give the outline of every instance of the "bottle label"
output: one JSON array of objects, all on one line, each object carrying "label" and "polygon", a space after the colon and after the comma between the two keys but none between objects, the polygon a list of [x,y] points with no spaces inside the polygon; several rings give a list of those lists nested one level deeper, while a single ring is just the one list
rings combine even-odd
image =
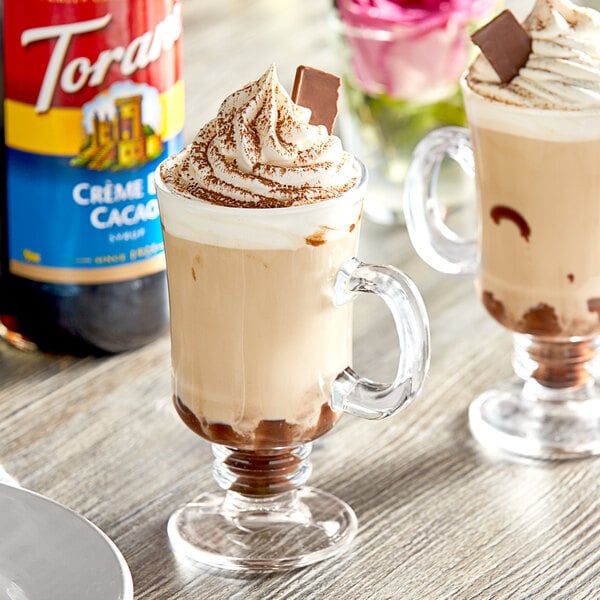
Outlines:
[{"label": "bottle label", "polygon": [[158,163],[181,148],[184,111],[181,59],[182,43],[181,0],[4,0],[5,98],[4,102],[7,167],[7,204],[9,269],[13,274],[35,280],[62,283],[105,283],[145,276],[164,269],[163,242],[153,178]]}]

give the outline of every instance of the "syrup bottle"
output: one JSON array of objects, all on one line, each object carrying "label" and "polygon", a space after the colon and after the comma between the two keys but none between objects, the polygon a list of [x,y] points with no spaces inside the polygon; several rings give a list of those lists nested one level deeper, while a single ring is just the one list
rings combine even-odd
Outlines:
[{"label": "syrup bottle", "polygon": [[183,108],[181,0],[109,0],[80,3],[57,3],[46,0],[3,0],[4,153],[1,167],[6,169],[6,187],[0,201],[2,229],[0,236],[0,335],[19,345],[33,344],[43,351],[92,354],[120,352],[142,346],[167,329],[168,311],[163,246],[153,175],[156,165],[182,147]]}]

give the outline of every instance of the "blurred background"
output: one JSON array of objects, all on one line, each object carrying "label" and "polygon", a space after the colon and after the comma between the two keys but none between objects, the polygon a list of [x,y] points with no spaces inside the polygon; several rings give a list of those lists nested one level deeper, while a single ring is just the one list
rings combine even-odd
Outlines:
[{"label": "blurred background", "polygon": [[[201,23],[205,35],[185,41],[184,66],[187,73],[194,73],[193,80],[207,82],[200,88],[187,87],[186,142],[209,119],[215,115],[222,98],[245,83],[231,80],[230,73],[246,73],[248,81],[258,78],[272,62],[276,64],[280,81],[291,91],[296,67],[309,61],[312,66],[340,74],[344,81],[340,115],[336,127],[345,147],[367,164],[370,174],[369,194],[366,206],[367,217],[375,223],[402,226],[402,185],[413,147],[428,130],[445,125],[466,125],[458,85],[460,75],[475,53],[469,34],[503,8],[509,8],[522,20],[533,6],[533,0],[473,0],[474,14],[441,26],[430,34],[416,29],[391,33],[387,23],[382,26],[343,15],[343,8],[352,4],[350,0],[334,0],[310,0],[302,3],[273,0],[224,0],[208,9],[204,3],[187,0],[183,3],[187,27]],[[449,220],[457,211],[456,206],[468,201],[473,185],[454,164],[444,165]],[[599,7],[600,0],[581,0],[580,4]],[[215,78],[214,64],[223,65]],[[257,65],[256,56],[264,57]]]}]

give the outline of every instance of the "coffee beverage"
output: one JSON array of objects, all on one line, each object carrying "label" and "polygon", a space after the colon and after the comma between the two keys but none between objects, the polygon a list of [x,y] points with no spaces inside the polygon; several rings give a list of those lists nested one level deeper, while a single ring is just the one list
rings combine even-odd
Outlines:
[{"label": "coffee beverage", "polygon": [[[330,290],[339,266],[356,251],[360,214],[361,190],[341,199],[304,207],[279,209],[239,209],[201,206],[197,208],[222,212],[224,221],[211,226],[211,235],[218,235],[220,229],[245,228],[249,239],[244,239],[243,231],[229,247],[213,239],[206,243],[198,235],[191,239],[166,219],[165,234],[172,320],[172,355],[175,403],[180,416],[196,432],[213,442],[243,448],[296,444],[313,439],[329,430],[338,418],[329,407],[330,385],[334,377],[351,363],[352,335],[351,305],[334,307]],[[306,231],[295,237],[270,243],[267,223],[262,226],[266,243],[251,243],[260,230],[261,213],[283,212],[282,218],[290,222],[297,218],[299,232],[302,221],[308,221]]]},{"label": "coffee beverage", "polygon": [[[216,118],[205,125],[191,145],[163,163],[155,177],[165,244],[171,317],[173,401],[180,417],[195,432],[213,443],[213,476],[223,491],[203,494],[170,515],[167,530],[173,548],[200,562],[221,568],[275,570],[300,567],[336,555],[352,542],[358,527],[352,508],[331,494],[304,485],[311,474],[310,442],[330,430],[343,412],[364,418],[383,419],[396,413],[418,395],[429,365],[429,328],[424,304],[412,281],[392,266],[366,264],[355,258],[367,175],[360,162],[342,149],[340,140],[331,133],[340,78],[304,65],[297,72],[293,97],[307,106],[296,104],[279,83],[273,66],[259,79],[224,99]],[[392,314],[400,348],[397,372],[388,384],[361,377],[352,368],[352,301],[358,293],[376,294],[385,301]]]},{"label": "coffee beverage", "polygon": [[[338,418],[329,406],[331,381],[351,362],[352,337],[351,306],[335,307],[331,293],[339,266],[356,252],[365,178],[358,164],[324,128],[308,124],[307,112],[292,102],[271,69],[260,79],[225,99],[217,118],[202,129],[193,144],[164,164],[158,181],[170,291],[174,403],[185,424],[212,442],[252,450],[296,445],[313,439],[329,430]],[[267,161],[257,159],[256,152],[270,153]],[[262,136],[267,143],[256,141],[255,135]]]},{"label": "coffee beverage", "polygon": [[[520,379],[507,380],[480,393],[469,406],[469,424],[474,437],[485,446],[537,459],[560,459],[600,454],[600,390],[596,355],[600,330],[600,130],[600,14],[566,0],[538,0],[522,25],[505,11],[473,36],[482,51],[462,81],[470,132],[456,127],[431,133],[419,144],[411,165],[410,185],[405,199],[407,226],[414,246],[431,265],[446,272],[474,274],[483,306],[499,323],[514,333],[513,367]],[[467,240],[446,227],[435,204],[437,171],[445,157],[450,157],[476,176],[479,234]],[[506,30],[516,31],[520,41],[517,45]]]},{"label": "coffee beverage", "polygon": [[[467,90],[466,101],[476,162],[481,234],[481,269],[477,285],[484,305],[491,314],[506,327],[516,332],[563,337],[589,335],[600,331],[600,253],[595,249],[600,232],[600,204],[597,199],[600,188],[600,110],[559,113],[501,107],[492,122],[478,112],[480,100]],[[526,120],[525,128],[518,129],[518,116]],[[504,119],[496,118],[503,112]]]},{"label": "coffee beverage", "polygon": [[504,326],[516,332],[563,338],[600,333],[600,252],[597,247],[600,230],[600,78],[599,48],[600,14],[580,8],[565,0],[539,0],[524,24],[532,38],[532,52],[524,68],[507,84],[499,83],[484,56],[480,55],[470,70],[463,89],[474,151],[479,204],[481,262],[478,287],[484,307]]}]

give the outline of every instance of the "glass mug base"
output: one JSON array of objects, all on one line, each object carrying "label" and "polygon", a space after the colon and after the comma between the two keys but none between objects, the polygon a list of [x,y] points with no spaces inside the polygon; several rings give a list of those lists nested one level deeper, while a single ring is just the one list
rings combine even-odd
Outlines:
[{"label": "glass mug base", "polygon": [[357,532],[357,519],[352,509],[344,502],[331,494],[309,487],[301,488],[266,498],[244,496],[235,492],[225,491],[205,494],[175,512],[168,521],[168,534],[173,549],[202,564],[223,569],[273,571],[291,569],[309,565],[337,555],[350,546]]},{"label": "glass mug base", "polygon": [[576,458],[600,454],[600,389],[592,382],[581,388],[550,390],[530,380],[524,387],[521,381],[485,391],[473,401],[469,408],[469,425],[474,438],[485,447],[500,450],[529,458],[550,460]]}]

